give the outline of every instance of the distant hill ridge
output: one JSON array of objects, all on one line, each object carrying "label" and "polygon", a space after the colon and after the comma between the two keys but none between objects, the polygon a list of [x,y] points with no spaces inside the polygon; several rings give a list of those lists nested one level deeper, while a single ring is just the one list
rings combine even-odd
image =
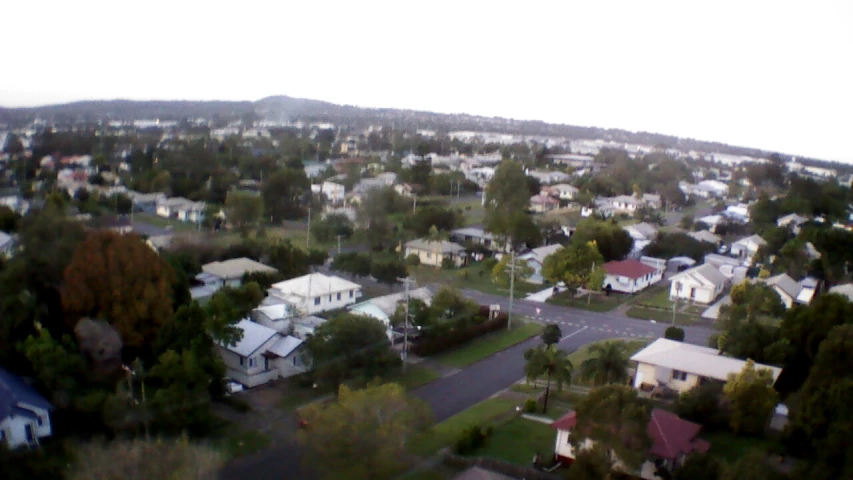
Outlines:
[{"label": "distant hill ridge", "polygon": [[336,104],[319,100],[295,98],[281,95],[268,97],[255,101],[200,101],[166,100],[140,101],[123,99],[82,101],[62,104],[20,108],[0,108],[0,123],[22,125],[39,118],[59,123],[81,121],[150,119],[175,120],[217,116],[228,118],[240,118],[247,115],[254,115],[261,119],[320,122],[329,122],[359,129],[372,124],[388,125],[402,130],[428,129],[444,132],[460,130],[563,137],[574,139],[601,139],[619,142],[652,145],[661,144],[682,149],[764,157],[767,153],[760,150],[726,145],[722,143],[680,138],[673,136],[653,133],[547,123],[542,121],[522,120],[461,114],[449,114],[388,108],[368,108]]}]

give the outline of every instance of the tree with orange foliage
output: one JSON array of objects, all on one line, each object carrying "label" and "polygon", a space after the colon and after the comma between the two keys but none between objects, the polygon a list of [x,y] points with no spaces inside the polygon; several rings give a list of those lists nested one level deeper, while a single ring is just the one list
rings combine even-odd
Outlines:
[{"label": "tree with orange foliage", "polygon": [[142,348],[151,345],[156,338],[159,327],[173,315],[171,295],[174,272],[169,264],[135,235],[124,236],[108,231],[92,232],[76,249],[64,273],[64,282],[61,291],[63,309],[73,324],[83,317],[103,319],[115,327],[121,336],[125,347]]}]

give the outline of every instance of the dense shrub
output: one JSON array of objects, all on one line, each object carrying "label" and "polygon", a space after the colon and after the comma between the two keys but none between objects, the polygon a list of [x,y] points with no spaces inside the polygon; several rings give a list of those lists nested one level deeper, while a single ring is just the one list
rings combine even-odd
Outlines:
[{"label": "dense shrub", "polygon": [[668,339],[683,342],[685,337],[685,333],[683,329],[675,326],[669,326],[665,331],[665,338]]},{"label": "dense shrub", "polygon": [[[449,349],[468,342],[476,338],[491,332],[506,328],[508,319],[507,313],[503,312],[494,319],[485,321],[478,324],[473,324],[463,328],[452,329],[445,334],[434,338],[426,338],[416,343],[412,348],[412,352],[419,356],[429,356]],[[483,310],[481,306],[481,317],[488,316],[488,307],[485,307],[485,315],[482,314]]]},{"label": "dense shrub", "polygon": [[538,410],[538,403],[536,399],[530,398],[525,401],[523,408],[524,412],[529,413],[536,413]]},{"label": "dense shrub", "polygon": [[410,255],[406,257],[406,264],[410,266],[419,266],[421,262],[419,256],[415,254],[410,254]]},{"label": "dense shrub", "polygon": [[487,438],[491,433],[491,428],[483,428],[478,425],[472,425],[461,432],[454,446],[454,452],[457,454],[463,455],[471,453],[481,447],[486,443]]}]

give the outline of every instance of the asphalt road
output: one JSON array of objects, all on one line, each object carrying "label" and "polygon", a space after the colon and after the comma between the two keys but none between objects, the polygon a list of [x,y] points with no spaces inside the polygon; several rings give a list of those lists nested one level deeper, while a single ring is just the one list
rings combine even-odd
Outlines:
[{"label": "asphalt road", "polygon": [[[524,377],[523,351],[540,343],[539,338],[533,338],[463,369],[456,373],[434,381],[411,392],[429,404],[437,422],[442,421],[480,402],[509,387]],[[513,304],[513,315],[524,316],[544,323],[555,322],[560,325],[563,337],[558,347],[570,353],[588,343],[609,338],[661,338],[668,325],[629,318],[620,314],[592,312],[550,304],[518,300]],[[314,477],[299,466],[301,456],[297,444],[279,446],[230,463],[221,472],[222,480],[258,480],[309,479]],[[503,311],[508,310],[509,298],[470,290],[464,290],[465,295],[485,305],[500,304]],[[684,327],[687,342],[705,346],[713,330],[705,327]]]}]

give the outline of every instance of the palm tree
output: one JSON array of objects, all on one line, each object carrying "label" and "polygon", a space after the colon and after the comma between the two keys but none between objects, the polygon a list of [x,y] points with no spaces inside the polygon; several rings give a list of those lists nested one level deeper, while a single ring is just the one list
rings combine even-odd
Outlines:
[{"label": "palm tree", "polygon": [[558,349],[556,345],[542,345],[540,347],[526,351],[524,356],[527,361],[525,368],[526,377],[528,382],[535,381],[544,376],[548,377],[543,408],[543,413],[547,413],[547,407],[552,379],[556,384],[558,391],[562,389],[563,385],[570,385],[573,371],[573,367],[565,351]]},{"label": "palm tree", "polygon": [[595,386],[611,384],[624,384],[628,378],[628,367],[629,361],[625,344],[617,341],[610,341],[589,346],[590,357],[580,364],[580,377],[591,382]]}]

